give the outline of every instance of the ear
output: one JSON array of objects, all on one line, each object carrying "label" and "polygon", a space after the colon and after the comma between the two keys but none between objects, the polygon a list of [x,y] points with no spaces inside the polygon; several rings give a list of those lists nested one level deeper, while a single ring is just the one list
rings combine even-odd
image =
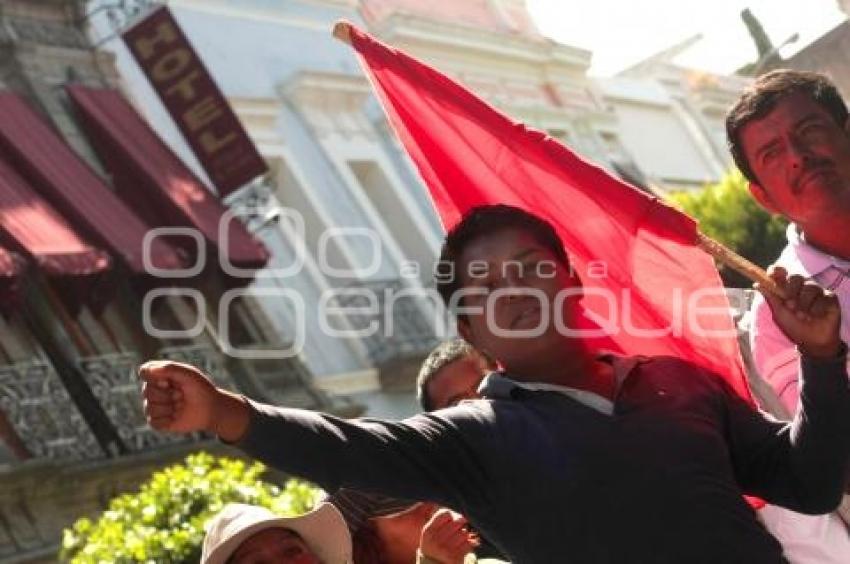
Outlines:
[{"label": "ear", "polygon": [[748,186],[751,194],[758,204],[768,212],[772,214],[780,214],[772,202],[772,199],[765,189],[760,185],[754,182],[749,182]]}]

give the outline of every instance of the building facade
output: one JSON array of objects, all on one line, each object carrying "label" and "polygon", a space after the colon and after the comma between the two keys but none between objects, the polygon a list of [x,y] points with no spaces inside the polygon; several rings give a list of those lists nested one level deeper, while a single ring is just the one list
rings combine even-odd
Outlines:
[{"label": "building facade", "polygon": [[610,78],[598,80],[611,109],[617,115],[618,131],[625,146],[634,157],[637,164],[661,190],[698,189],[708,183],[717,182],[733,165],[726,143],[725,114],[749,82],[748,78],[720,75],[683,67],[675,63],[675,58],[700,38],[696,36],[650,57]]},{"label": "building facade", "polygon": [[615,172],[634,164],[620,143],[605,133],[616,130],[616,118],[607,108],[602,92],[586,74],[592,58],[589,51],[557,43],[541,35],[531,19],[522,0],[504,0],[457,2],[442,1],[435,5],[412,1],[362,0],[360,10],[370,31],[379,38],[412,54],[458,81],[513,118],[547,132],[587,158]]},{"label": "building facade", "polygon": [[[112,497],[135,486],[156,468],[199,448],[222,449],[203,437],[177,438],[154,432],[144,422],[136,372],[139,363],[149,358],[170,358],[200,366],[222,385],[268,402],[355,414],[357,406],[334,400],[313,385],[310,371],[297,356],[270,364],[259,358],[237,358],[222,348],[220,334],[226,332],[234,344],[247,349],[282,347],[285,339],[250,298],[235,300],[224,317],[215,306],[229,290],[252,283],[253,274],[237,280],[211,259],[220,253],[252,273],[269,262],[269,252],[241,221],[229,223],[223,235],[216,228],[228,209],[204,188],[115,90],[120,80],[111,55],[95,50],[84,29],[88,10],[84,2],[50,0],[4,1],[0,3],[0,281],[2,316],[0,320],[0,562],[55,561],[62,530],[80,516],[100,512]],[[146,238],[154,227],[189,229],[202,234],[197,246],[175,237]],[[107,121],[84,111],[93,96],[116,102]],[[102,121],[119,124],[132,133],[130,141],[115,130],[97,131]],[[144,209],[133,198],[142,190],[150,204]],[[203,267],[188,275],[194,263]]]},{"label": "building facade", "polygon": [[372,33],[452,76],[512,117],[543,130],[566,143],[572,149],[635,185],[661,190],[693,189],[718,180],[732,165],[725,142],[724,115],[749,79],[702,72],[676,65],[675,58],[699,39],[693,38],[673,46],[612,77],[588,76],[592,53],[541,36],[527,12],[524,0],[501,0],[428,3],[399,0],[361,0],[359,10]]},{"label": "building facade", "polygon": [[[416,411],[412,388],[419,363],[446,330],[445,314],[430,285],[431,271],[442,235],[425,191],[395,146],[388,151],[385,127],[367,81],[349,48],[331,39],[329,28],[338,17],[361,21],[357,2],[339,0],[270,2],[256,1],[239,2],[179,0],[168,5],[230,102],[271,169],[266,179],[233,195],[227,202],[235,209],[247,201],[261,202],[269,214],[284,208],[279,221],[268,222],[255,231],[272,253],[271,268],[256,278],[257,304],[291,342],[303,343],[302,357],[322,389],[355,398],[373,414],[400,418]],[[105,12],[93,20],[92,34],[116,59],[127,95],[174,150],[202,177],[202,172],[156,96],[119,38],[114,36]],[[227,29],[233,40],[222,42],[221,29]]]},{"label": "building facade", "polygon": [[844,21],[791,56],[783,60],[779,66],[786,68],[823,73],[829,77],[837,87],[845,100],[850,99],[850,19]]}]

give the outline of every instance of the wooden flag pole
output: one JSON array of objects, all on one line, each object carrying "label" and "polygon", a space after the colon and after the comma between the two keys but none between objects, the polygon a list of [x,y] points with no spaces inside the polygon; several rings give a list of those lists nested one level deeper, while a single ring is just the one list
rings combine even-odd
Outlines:
[{"label": "wooden flag pole", "polygon": [[[783,298],[783,293],[762,268],[736,253],[721,243],[697,231],[697,245],[721,263],[741,274],[753,282],[757,283],[763,288]],[[351,45],[351,23],[345,20],[339,20],[334,25],[332,33],[333,37],[342,42]]]},{"label": "wooden flag pole", "polygon": [[753,282],[758,283],[763,288],[780,297],[785,297],[783,293],[779,288],[773,279],[772,280],[762,268],[736,253],[721,243],[700,232],[697,232],[697,245],[721,263],[741,274]]}]

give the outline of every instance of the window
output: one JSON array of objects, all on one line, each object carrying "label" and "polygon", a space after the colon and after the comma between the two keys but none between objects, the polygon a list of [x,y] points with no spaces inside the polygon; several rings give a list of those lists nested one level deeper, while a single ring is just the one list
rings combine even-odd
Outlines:
[{"label": "window", "polygon": [[[305,188],[283,159],[270,160],[271,165],[275,172],[274,176],[276,188],[276,195],[281,204],[298,212],[304,220],[304,231],[305,243],[308,251],[313,257],[317,257],[320,238],[328,227],[311,200],[305,192]],[[326,250],[325,263],[337,270],[343,270],[351,268],[340,246],[338,238],[330,238]]]},{"label": "window", "polygon": [[406,260],[419,264],[420,278],[424,281],[430,280],[431,269],[436,257],[436,249],[432,249],[424,233],[417,229],[412,210],[405,206],[400,193],[387,177],[378,162],[369,160],[348,161],[350,168],[363,191],[377,213],[378,221],[382,221],[401,249]]}]

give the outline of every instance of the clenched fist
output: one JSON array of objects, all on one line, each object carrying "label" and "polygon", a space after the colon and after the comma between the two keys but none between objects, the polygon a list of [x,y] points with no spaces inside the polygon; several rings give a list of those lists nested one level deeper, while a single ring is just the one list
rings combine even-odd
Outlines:
[{"label": "clenched fist", "polygon": [[139,376],[144,382],[142,393],[147,420],[154,429],[179,433],[188,433],[203,431],[214,433],[225,441],[234,442],[242,436],[247,428],[250,417],[250,408],[243,398],[216,387],[205,374],[193,366],[177,362],[160,360],[143,363],[139,369]]},{"label": "clenched fist", "polygon": [[840,328],[841,316],[840,304],[835,294],[825,290],[812,281],[798,275],[788,276],[786,270],[780,267],[774,267],[769,270],[768,274],[776,283],[782,297],[765,290],[757,285],[771,309],[774,320],[778,326],[792,342],[796,344],[801,353],[811,357],[828,358],[835,357],[841,348]]}]

